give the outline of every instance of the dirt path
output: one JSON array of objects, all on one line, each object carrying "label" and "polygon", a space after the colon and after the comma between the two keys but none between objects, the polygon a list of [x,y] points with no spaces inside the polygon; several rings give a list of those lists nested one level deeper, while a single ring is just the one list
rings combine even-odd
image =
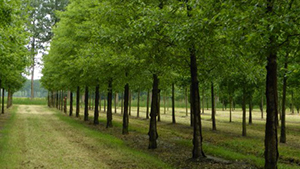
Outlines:
[{"label": "dirt path", "polygon": [[[74,169],[113,168],[145,168],[139,164],[139,159],[126,158],[131,155],[124,151],[124,147],[116,148],[101,142],[97,139],[90,136],[83,131],[74,129],[75,128],[63,121],[52,111],[44,107],[45,106],[19,105],[15,121],[12,128],[12,135],[17,137],[11,141],[11,143],[15,142],[14,148],[18,151],[20,157],[17,163],[17,166],[13,167],[8,165],[4,168],[26,168],[30,169],[35,168],[56,168],[66,169],[70,168]],[[153,164],[155,168],[162,168],[156,166]]]}]

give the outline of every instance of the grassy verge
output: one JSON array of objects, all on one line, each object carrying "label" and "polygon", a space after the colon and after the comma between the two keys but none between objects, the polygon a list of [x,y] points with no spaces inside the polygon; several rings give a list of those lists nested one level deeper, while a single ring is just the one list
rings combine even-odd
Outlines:
[{"label": "grassy verge", "polygon": [[[70,118],[69,117],[64,115],[57,111],[56,115],[60,118],[59,119],[63,121],[77,130],[79,130],[84,133],[87,137],[93,138],[99,141],[99,143],[103,144],[113,150],[119,152],[131,160],[135,161],[139,161],[136,163],[138,168],[172,168],[171,166],[165,163],[158,158],[144,151],[140,151],[130,148],[127,146],[125,144],[122,140],[114,136],[108,134],[102,133],[87,126],[77,120]],[[114,122],[116,123],[113,124],[120,127],[122,125],[119,123]]]},{"label": "grassy verge", "polygon": [[21,154],[20,154],[18,149],[16,145],[15,147],[14,144],[22,140],[17,140],[17,137],[15,137],[14,133],[11,132],[12,127],[15,122],[16,117],[17,107],[12,107],[12,108],[9,113],[11,113],[11,114],[10,118],[6,121],[3,127],[0,131],[0,168],[6,168],[3,166],[9,166],[12,168],[16,168],[16,167],[18,164],[17,163],[21,157]]},{"label": "grassy verge", "polygon": [[47,105],[47,100],[44,98],[35,98],[32,100],[29,98],[20,98],[14,97],[13,100],[13,104],[24,105]]}]

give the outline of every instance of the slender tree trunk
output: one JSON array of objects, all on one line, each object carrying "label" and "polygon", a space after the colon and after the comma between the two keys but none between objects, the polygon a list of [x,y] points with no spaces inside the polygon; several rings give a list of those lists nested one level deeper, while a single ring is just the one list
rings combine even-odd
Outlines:
[{"label": "slender tree trunk", "polygon": [[92,99],[91,100],[92,94],[89,94],[88,101],[89,102],[88,106],[89,104],[88,109],[91,110],[92,109],[91,105]]},{"label": "slender tree trunk", "polygon": [[4,114],[4,106],[5,108],[4,103],[4,95],[5,91],[3,87],[2,90],[2,114]]},{"label": "slender tree trunk", "polygon": [[[197,76],[198,76],[197,71],[196,51],[194,45],[192,45],[190,49],[190,58],[191,62],[190,66],[191,70],[191,84],[192,88],[191,92],[192,98],[192,111],[194,116],[193,121],[193,147],[192,156],[194,159],[197,158],[205,157],[202,146],[202,139],[203,141],[202,132],[201,120],[200,109],[201,109],[200,105],[199,86]],[[190,12],[191,8],[189,5],[188,7],[187,7]]]},{"label": "slender tree trunk", "polygon": [[161,99],[160,95],[160,91],[159,89],[158,96],[158,116],[157,114],[158,118],[157,121],[160,122],[161,121],[160,116],[161,118],[160,113],[161,115],[160,110],[160,103]]},{"label": "slender tree trunk", "polygon": [[77,86],[76,101],[76,117],[79,117],[80,109],[80,88],[81,87]]},{"label": "slender tree trunk", "polygon": [[67,113],[67,97],[64,97],[63,101],[64,99],[64,113]]},{"label": "slender tree trunk", "polygon": [[112,121],[112,79],[110,79],[109,82],[108,86],[108,90],[107,105],[107,121],[106,128],[112,127],[113,126]]},{"label": "slender tree trunk", "polygon": [[35,38],[33,38],[32,49],[32,53],[33,57],[32,55],[33,63],[32,64],[31,79],[31,100],[35,99],[34,98],[34,74],[35,60],[34,52],[35,44]]},{"label": "slender tree trunk", "polygon": [[243,113],[242,122],[242,136],[246,136],[246,88],[244,84],[243,91],[243,98],[242,109]]},{"label": "slender tree trunk", "polygon": [[10,104],[10,90],[8,88],[7,92],[8,90],[7,99],[7,106],[6,104],[7,110],[9,108]]},{"label": "slender tree trunk", "polygon": [[[129,104],[128,106],[129,102],[129,85],[130,84],[126,83],[124,91],[124,108],[123,119],[123,123],[122,134],[127,134],[129,133],[128,129],[129,123],[129,117],[128,112]],[[126,75],[127,77],[127,74]]]},{"label": "slender tree trunk", "polygon": [[121,102],[121,115],[123,115],[124,111],[124,93],[122,93]]},{"label": "slender tree trunk", "polygon": [[63,105],[64,107],[64,94],[63,90],[61,90],[61,94],[60,98],[61,102],[60,101],[61,105],[61,111],[64,111]]},{"label": "slender tree trunk", "polygon": [[[268,51],[269,53],[267,59],[267,68],[266,66],[267,71],[266,86],[267,108],[267,118],[265,136],[265,169],[277,169],[277,163],[279,154],[278,151],[277,125],[278,117],[278,105],[277,82],[277,59],[276,50],[274,46],[275,42],[274,38],[276,37],[272,36],[269,39],[269,44]],[[268,0],[267,3],[268,8],[267,6],[268,13],[270,13],[274,15],[273,12],[273,2],[272,0]]]},{"label": "slender tree trunk", "polygon": [[194,118],[193,107],[192,103],[193,105],[193,100],[192,89],[192,85],[190,85],[190,126],[193,127],[194,125]]},{"label": "slender tree trunk", "polygon": [[206,98],[207,110],[209,110],[209,104],[208,97]]},{"label": "slender tree trunk", "polygon": [[131,116],[131,108],[132,94],[130,90],[129,89],[129,116]]},{"label": "slender tree trunk", "polygon": [[59,109],[59,106],[58,108],[59,104],[59,91],[57,91],[56,94],[56,108]]},{"label": "slender tree trunk", "polygon": [[71,90],[70,95],[70,105],[69,116],[72,116],[73,112],[73,93]]},{"label": "slender tree trunk", "polygon": [[188,116],[188,88],[186,88],[185,91],[185,100],[186,112],[186,116]]},{"label": "slender tree trunk", "polygon": [[150,120],[149,133],[148,131],[149,139],[149,144],[148,148],[151,149],[156,149],[157,147],[157,143],[156,141],[158,137],[157,129],[156,116],[158,115],[159,103],[158,104],[159,98],[159,91],[158,87],[159,83],[159,80],[156,74],[153,74],[153,81],[152,98],[151,105]]},{"label": "slender tree trunk", "polygon": [[115,93],[114,102],[114,109],[115,107],[114,113],[117,113],[117,95],[119,94]]},{"label": "slender tree trunk", "polygon": [[216,130],[216,126],[215,113],[216,113],[215,109],[215,105],[214,90],[214,85],[212,81],[211,83],[211,94],[212,108],[212,116],[211,114],[212,118],[211,116],[212,120],[212,130]]},{"label": "slender tree trunk", "polygon": [[203,115],[205,111],[203,110],[205,110],[204,106],[204,102],[205,98],[204,100],[205,91],[203,86],[202,93],[202,113]]},{"label": "slender tree trunk", "polygon": [[164,114],[166,114],[166,96],[164,94],[163,98],[164,106]]},{"label": "slender tree trunk", "polygon": [[96,87],[95,92],[95,102],[94,117],[94,125],[98,125],[99,123],[99,83]]},{"label": "slender tree trunk", "polygon": [[104,96],[104,112],[106,112],[106,98]]},{"label": "slender tree trunk", "polygon": [[102,102],[101,104],[102,96],[100,92],[99,94],[99,110],[101,113],[102,106]]},{"label": "slender tree trunk", "polygon": [[139,117],[139,113],[140,101],[140,91],[139,89],[138,94],[137,107],[137,117]]},{"label": "slender tree trunk", "polygon": [[294,113],[294,94],[292,90],[291,92],[291,111],[293,115]]},{"label": "slender tree trunk", "polygon": [[288,61],[288,54],[286,54],[285,58],[285,62],[284,67],[285,71],[283,77],[283,91],[282,104],[282,108],[281,123],[281,127],[280,142],[282,143],[286,143],[286,139],[285,122],[285,118],[286,112],[285,114],[286,96],[287,81],[287,77],[286,73],[287,75]]},{"label": "slender tree trunk", "polygon": [[88,114],[89,116],[88,111],[89,111],[88,108],[88,103],[89,95],[88,86],[86,86],[85,89],[85,97],[84,102],[85,100],[84,114],[84,121],[88,121]]},{"label": "slender tree trunk", "polygon": [[172,123],[175,124],[176,123],[175,114],[175,85],[176,84],[172,83]]},{"label": "slender tree trunk", "polygon": [[149,119],[149,105],[150,95],[150,91],[148,88],[147,97],[147,102],[146,115],[146,119]]},{"label": "slender tree trunk", "polygon": [[230,96],[230,104],[229,102],[230,106],[230,110],[228,111],[230,111],[230,115],[229,122],[232,122],[232,96]]},{"label": "slender tree trunk", "polygon": [[252,124],[252,99],[250,95],[249,100],[249,124]]}]

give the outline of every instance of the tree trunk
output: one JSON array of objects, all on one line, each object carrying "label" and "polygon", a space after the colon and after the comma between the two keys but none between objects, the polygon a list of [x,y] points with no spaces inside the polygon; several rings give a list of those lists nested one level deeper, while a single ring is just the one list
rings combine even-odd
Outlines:
[{"label": "tree trunk", "polygon": [[149,105],[150,95],[150,91],[148,88],[147,97],[147,102],[146,115],[146,119],[149,119]]},{"label": "tree trunk", "polygon": [[212,120],[212,130],[216,130],[216,126],[215,113],[216,113],[215,108],[215,104],[214,89],[214,85],[212,81],[211,83],[211,94],[212,108],[212,112],[211,116]]},{"label": "tree trunk", "polygon": [[104,96],[104,112],[106,112],[106,98]]},{"label": "tree trunk", "polygon": [[98,125],[99,123],[99,83],[96,87],[95,92],[95,102],[94,117],[94,125]]},{"label": "tree trunk", "polygon": [[117,113],[117,95],[119,94],[115,93],[114,102],[114,110],[115,108],[114,113]]},{"label": "tree trunk", "polygon": [[[265,136],[265,169],[277,169],[277,163],[279,154],[278,151],[277,125],[278,117],[278,105],[277,82],[277,58],[276,51],[274,47],[274,41],[275,37],[271,36],[269,39],[269,45],[270,45],[268,49],[269,54],[267,58],[267,68],[266,66],[267,71],[266,86],[267,108],[267,118]],[[273,6],[273,2],[272,0],[268,0],[267,7],[268,5],[268,12],[272,13]]]},{"label": "tree trunk", "polygon": [[158,115],[157,115],[158,117],[157,121],[160,122],[161,121],[160,116],[161,118],[160,113],[160,103],[161,99],[160,94],[160,90],[157,91],[159,91],[158,94]]},{"label": "tree trunk", "polygon": [[101,104],[102,96],[100,92],[99,94],[99,110],[101,113],[102,106],[102,102]]},{"label": "tree trunk", "polygon": [[172,83],[172,123],[175,124],[176,123],[175,114],[175,85],[176,84]]},{"label": "tree trunk", "polygon": [[185,93],[185,100],[186,112],[186,116],[188,116],[188,88],[186,88]]},{"label": "tree trunk", "polygon": [[8,88],[7,101],[7,106],[6,104],[7,110],[9,108],[10,104],[10,90]]},{"label": "tree trunk", "polygon": [[4,95],[5,91],[3,87],[2,89],[2,114],[4,114]]},{"label": "tree trunk", "polygon": [[166,95],[163,96],[164,108],[164,114],[166,114]]},{"label": "tree trunk", "polygon": [[59,91],[57,91],[56,94],[56,108],[59,109]]},{"label": "tree trunk", "polygon": [[137,107],[137,117],[139,117],[139,113],[140,101],[140,91],[139,89],[138,94]]},{"label": "tree trunk", "polygon": [[73,112],[73,93],[71,90],[70,95],[70,105],[69,116],[72,116]]},{"label": "tree trunk", "polygon": [[93,108],[91,107],[92,99],[91,101],[92,94],[89,94],[88,101],[89,102],[88,106],[89,104],[88,109],[90,110]]},{"label": "tree trunk", "polygon": [[112,79],[110,79],[109,82],[108,86],[108,90],[107,105],[107,121],[106,128],[112,127],[113,126],[112,121]]},{"label": "tree trunk", "polygon": [[132,95],[130,89],[129,91],[129,116],[131,116],[131,107]]},{"label": "tree trunk", "polygon": [[[203,137],[202,136],[202,128],[201,124],[200,105],[199,86],[197,76],[198,76],[197,71],[196,51],[194,46],[193,44],[189,50],[190,52],[190,57],[191,65],[190,63],[191,79],[191,85],[192,107],[192,111],[194,116],[193,121],[193,145],[192,158],[197,159],[195,158],[200,158],[205,157],[205,155],[203,151],[202,144]],[[188,10],[192,10],[190,6],[187,6]]]},{"label": "tree trunk", "polygon": [[260,110],[261,112],[261,119],[263,119],[263,95],[262,93],[261,98]]},{"label": "tree trunk", "polygon": [[192,89],[192,85],[190,85],[190,126],[193,127],[194,125],[194,118],[193,107],[192,103],[193,105],[193,100]]},{"label": "tree trunk", "polygon": [[67,97],[63,97],[64,105],[64,113],[67,113]]},{"label": "tree trunk", "polygon": [[64,94],[63,90],[61,90],[60,101],[61,99],[60,105],[61,103],[61,111],[64,111],[64,107],[63,109],[64,103]]},{"label": "tree trunk", "polygon": [[294,113],[294,102],[293,104],[294,100],[294,94],[292,90],[291,93],[291,111],[293,115]]},{"label": "tree trunk", "polygon": [[88,111],[88,101],[89,95],[88,86],[86,86],[85,89],[85,96],[84,103],[85,101],[84,114],[84,121],[88,121],[88,114],[89,116]]},{"label": "tree trunk", "polygon": [[249,100],[249,124],[252,124],[252,99],[250,95]]},{"label": "tree trunk", "polygon": [[230,110],[228,111],[230,111],[230,115],[229,122],[232,122],[232,96],[230,96],[230,104],[229,102],[230,106]]},{"label": "tree trunk", "polygon": [[150,120],[149,133],[148,131],[149,139],[149,144],[148,148],[150,149],[154,149],[157,148],[157,143],[156,141],[158,137],[157,129],[156,118],[157,114],[158,116],[159,102],[158,104],[159,98],[158,100],[159,95],[159,91],[158,87],[159,83],[159,80],[156,74],[153,74],[153,81],[152,98],[151,105]]},{"label": "tree trunk", "polygon": [[202,93],[202,113],[203,115],[205,111],[203,110],[205,110],[204,107],[204,99],[205,91],[203,86]]},{"label": "tree trunk", "polygon": [[283,89],[282,106],[281,123],[281,127],[280,142],[282,143],[286,143],[286,139],[285,122],[285,116],[286,112],[285,114],[286,97],[287,80],[287,76],[288,60],[288,54],[286,54],[285,58],[284,69],[285,69],[283,77]]},{"label": "tree trunk", "polygon": [[242,120],[242,136],[246,136],[246,88],[244,84],[243,91],[243,96],[242,109],[243,113]]},{"label": "tree trunk", "polygon": [[121,102],[121,115],[123,115],[124,111],[124,93],[122,93]]},{"label": "tree trunk", "polygon": [[81,87],[77,86],[76,101],[76,117],[79,117],[80,109],[80,88]]},{"label": "tree trunk", "polygon": [[[122,134],[127,134],[129,133],[128,129],[129,123],[129,119],[128,110],[129,104],[128,106],[129,100],[129,85],[130,84],[126,83],[124,91],[124,108],[123,119],[123,123]],[[127,77],[127,74],[126,75]]]}]

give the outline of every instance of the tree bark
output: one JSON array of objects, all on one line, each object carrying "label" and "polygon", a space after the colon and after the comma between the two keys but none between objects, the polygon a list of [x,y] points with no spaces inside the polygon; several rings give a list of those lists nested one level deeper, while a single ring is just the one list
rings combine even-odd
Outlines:
[{"label": "tree bark", "polygon": [[139,89],[138,94],[137,107],[137,117],[139,117],[139,113],[140,101],[140,91]]},{"label": "tree bark", "polygon": [[67,113],[67,97],[63,97],[64,105],[64,113]]},{"label": "tree bark", "polygon": [[176,123],[175,114],[175,85],[176,84],[172,83],[172,123],[175,124]]},{"label": "tree bark", "polygon": [[88,111],[88,105],[89,107],[88,103],[89,95],[88,86],[86,86],[85,89],[85,96],[84,103],[85,101],[84,114],[84,121],[88,121],[88,114],[89,116]]},{"label": "tree bark", "polygon": [[95,102],[94,117],[94,125],[98,125],[99,123],[99,83],[96,87],[95,92]]},{"label": "tree bark", "polygon": [[193,105],[193,100],[192,89],[192,85],[190,85],[190,126],[193,127],[194,125],[194,120]]},{"label": "tree bark", "polygon": [[286,115],[285,111],[286,107],[285,108],[286,102],[286,96],[287,80],[287,76],[288,60],[288,54],[286,54],[285,58],[284,69],[285,69],[283,77],[283,89],[282,106],[282,110],[281,114],[282,112],[281,119],[281,127],[280,142],[282,143],[286,143],[286,139],[285,122],[285,113]]},{"label": "tree bark", "polygon": [[215,108],[215,104],[214,89],[214,85],[212,81],[211,83],[211,96],[212,108],[212,112],[211,117],[212,115],[211,119],[212,117],[212,130],[216,130],[216,126],[215,113],[216,113]]},{"label": "tree bark", "polygon": [[229,102],[230,106],[230,110],[228,111],[230,111],[230,115],[229,122],[232,122],[232,96],[230,96],[230,104]]},{"label": "tree bark", "polygon": [[147,104],[146,115],[146,119],[149,119],[149,105],[150,95],[150,91],[148,88],[147,97]]},{"label": "tree bark", "polygon": [[5,90],[6,89],[2,88],[2,114],[4,114],[4,106],[5,108],[4,103],[4,96]]},{"label": "tree bark", "polygon": [[73,93],[71,90],[70,95],[70,105],[69,116],[72,116],[73,112]]},{"label": "tree bark", "polygon": [[80,109],[80,88],[81,87],[77,86],[76,101],[76,117],[79,117]]},{"label": "tree bark", "polygon": [[186,112],[186,116],[188,116],[188,88],[186,88],[185,93],[185,100]]},{"label": "tree bark", "polygon": [[[203,141],[202,132],[201,120],[200,109],[200,105],[199,86],[197,76],[198,76],[197,71],[196,51],[194,46],[193,44],[189,50],[190,52],[190,59],[191,65],[190,63],[191,79],[191,84],[192,108],[191,107],[194,116],[193,121],[193,143],[192,158],[196,159],[197,158],[201,158],[205,157],[202,146],[202,139]],[[188,6],[188,10],[190,11],[192,7]]]},{"label": "tree bark", "polygon": [[291,93],[291,111],[293,115],[294,113],[294,102],[293,104],[294,100],[294,94],[292,90]]},{"label": "tree bark", "polygon": [[58,92],[60,91],[57,91],[56,94],[56,108],[59,109],[58,105],[59,107],[59,93]]},{"label": "tree bark", "polygon": [[[122,134],[127,134],[129,133],[128,129],[129,123],[129,117],[128,112],[129,104],[128,106],[129,102],[129,85],[128,82],[125,86],[124,91],[124,108],[123,119],[123,123]],[[127,77],[127,74],[126,75]]]},{"label": "tree bark", "polygon": [[131,116],[131,108],[132,94],[130,90],[129,89],[129,116]]},{"label": "tree bark", "polygon": [[205,91],[203,86],[202,93],[202,113],[203,115],[205,111],[203,110],[205,110],[204,105],[204,99]]},{"label": "tree bark", "polygon": [[104,96],[104,112],[106,112],[106,98]]},{"label": "tree bark", "polygon": [[164,114],[166,114],[166,95],[163,96],[164,108]]},{"label": "tree bark", "polygon": [[157,129],[156,116],[158,115],[159,103],[158,104],[159,98],[158,100],[159,95],[159,91],[158,87],[159,83],[159,80],[156,74],[153,74],[153,81],[152,98],[151,105],[150,120],[149,133],[148,131],[149,139],[149,144],[148,148],[151,149],[156,149],[157,147],[157,143],[156,141],[158,137]]},{"label": "tree bark", "polygon": [[160,90],[157,91],[159,91],[158,94],[158,117],[157,121],[160,122],[161,121],[160,116],[161,118],[160,113],[161,115],[160,110],[160,101],[161,99],[160,94]]},{"label": "tree bark", "polygon": [[249,124],[252,124],[252,99],[250,95],[249,100]]},{"label": "tree bark", "polygon": [[117,113],[117,98],[118,94],[116,93],[115,92],[114,103],[114,110],[115,108],[114,113]]},{"label": "tree bark", "polygon": [[[274,46],[275,37],[271,36],[269,39],[269,43],[267,61],[267,68],[266,66],[267,71],[266,86],[267,108],[267,118],[265,136],[265,169],[277,169],[277,163],[279,154],[278,151],[277,125],[278,117],[278,105],[277,82],[277,59],[276,50]],[[273,0],[268,0],[267,3],[267,8],[268,12],[273,13],[272,8],[273,10]]]},{"label": "tree bark", "polygon": [[121,102],[121,115],[123,115],[124,111],[124,93],[122,93]]},{"label": "tree bark", "polygon": [[107,105],[107,121],[106,128],[113,127],[112,120],[112,79],[110,79],[109,82],[108,86],[108,90]]},{"label": "tree bark", "polygon": [[242,109],[243,113],[242,120],[242,136],[246,136],[246,88],[244,84],[243,91],[243,98]]},{"label": "tree bark", "polygon": [[263,95],[262,93],[261,98],[260,108],[261,112],[261,119],[263,119]]}]

